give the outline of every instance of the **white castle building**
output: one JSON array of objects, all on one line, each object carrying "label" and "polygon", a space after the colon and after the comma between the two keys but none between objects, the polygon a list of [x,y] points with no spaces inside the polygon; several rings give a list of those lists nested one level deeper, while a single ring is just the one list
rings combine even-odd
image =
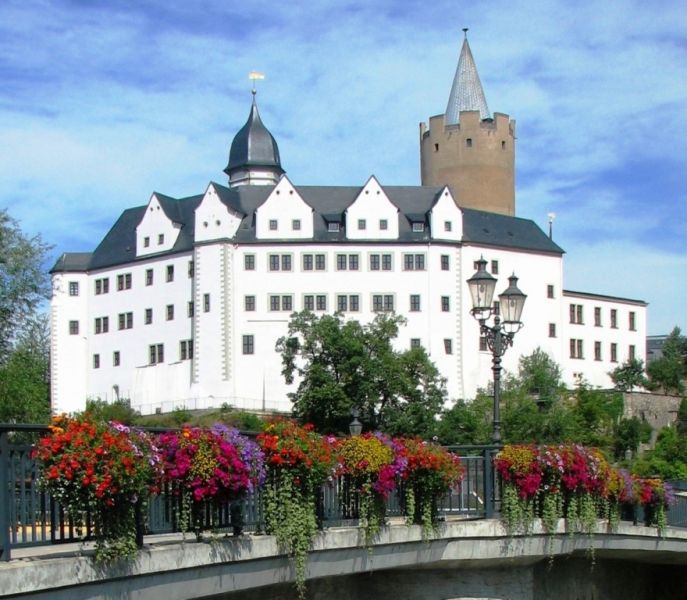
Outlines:
[{"label": "white castle building", "polygon": [[[372,176],[361,185],[346,187],[296,185],[284,174],[276,141],[261,121],[254,97],[248,120],[233,140],[227,165],[228,185],[211,182],[200,195],[179,199],[154,193],[146,205],[126,210],[92,253],[64,253],[53,267],[51,396],[53,412],[82,410],[87,398],[127,398],[140,413],[215,407],[227,403],[239,408],[290,411],[287,393],[296,388],[285,384],[274,342],[285,333],[292,312],[307,309],[319,314],[340,311],[347,317],[369,322],[378,311],[394,311],[408,319],[397,341],[401,348],[422,344],[447,381],[448,401],[470,397],[491,381],[491,355],[480,338],[478,323],[470,316],[471,303],[466,280],[474,273],[476,261],[484,257],[492,274],[499,279],[497,295],[507,286],[507,276],[515,272],[527,297],[522,318],[524,325],[504,359],[504,367],[515,372],[519,357],[541,347],[561,365],[566,383],[573,385],[580,374],[593,385],[609,386],[608,372],[630,357],[645,358],[646,302],[564,290],[563,250],[532,221],[514,217],[514,122],[500,112],[490,117],[469,46],[465,39],[446,114],[430,118],[430,129],[421,124],[422,186],[389,186]],[[493,195],[484,191],[492,177],[499,183]],[[487,194],[486,210],[478,209]]]}]

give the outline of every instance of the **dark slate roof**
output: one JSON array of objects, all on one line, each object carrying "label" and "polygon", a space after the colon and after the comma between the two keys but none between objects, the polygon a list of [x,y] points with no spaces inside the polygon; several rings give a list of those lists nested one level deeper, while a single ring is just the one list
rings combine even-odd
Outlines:
[{"label": "dark slate roof", "polygon": [[[463,225],[463,242],[467,243],[558,254],[564,253],[532,220],[524,219],[470,209],[462,209],[464,214]],[[146,206],[125,210],[93,253],[66,253],[58,261],[51,272],[95,270],[136,261],[136,228],[145,213]],[[297,191],[314,212],[314,242],[351,242],[345,235],[345,212],[363,189],[359,186],[295,186]],[[424,186],[384,186],[384,191],[399,212],[399,239],[387,243],[425,243],[431,240],[428,215],[444,188]],[[273,186],[242,186],[231,188],[213,183],[222,202],[234,212],[243,217],[234,239],[236,243],[265,243],[255,237],[255,212],[273,190]],[[167,216],[182,228],[174,246],[166,255],[189,251],[193,248],[194,212],[204,195],[176,199],[156,193]],[[341,218],[342,226],[339,232],[328,232],[327,220],[334,216]],[[423,232],[412,232],[412,222],[423,221],[426,225]],[[310,240],[283,238],[282,242],[297,241],[302,243]]]},{"label": "dark slate roof", "polygon": [[229,175],[236,169],[253,166],[274,168],[283,174],[278,147],[275,139],[262,122],[254,97],[250,113],[247,121],[234,138],[231,145],[228,164],[224,171]]}]

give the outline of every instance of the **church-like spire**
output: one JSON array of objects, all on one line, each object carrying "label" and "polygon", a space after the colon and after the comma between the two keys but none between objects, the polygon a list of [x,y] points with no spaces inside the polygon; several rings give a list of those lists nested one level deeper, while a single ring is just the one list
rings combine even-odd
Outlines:
[{"label": "church-like spire", "polygon": [[451,90],[445,116],[445,125],[453,125],[459,123],[459,115],[461,111],[479,111],[482,120],[491,117],[487,104],[486,99],[467,38],[467,29],[463,29],[465,36]]}]

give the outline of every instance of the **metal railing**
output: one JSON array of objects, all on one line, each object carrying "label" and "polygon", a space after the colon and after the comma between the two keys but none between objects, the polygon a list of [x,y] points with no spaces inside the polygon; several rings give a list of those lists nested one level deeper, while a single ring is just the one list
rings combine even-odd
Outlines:
[{"label": "metal railing", "polygon": [[[31,455],[32,444],[50,431],[46,425],[0,425],[0,561],[9,561],[12,549],[26,547],[91,540],[94,532],[91,520],[87,512],[79,519],[71,518],[49,494],[40,489],[38,465]],[[448,449],[461,456],[465,470],[463,482],[439,501],[440,518],[490,518],[498,509],[498,495],[491,458],[499,448],[492,446],[456,446]],[[240,501],[224,505],[203,507],[199,515],[201,528],[205,529],[259,532],[265,529],[259,490]],[[330,527],[356,524],[358,517],[358,497],[344,476],[322,487],[318,509],[320,523],[324,527]],[[165,491],[149,500],[145,534],[178,533],[179,497]],[[387,516],[392,517],[402,515],[401,494],[391,494],[387,502]]]}]

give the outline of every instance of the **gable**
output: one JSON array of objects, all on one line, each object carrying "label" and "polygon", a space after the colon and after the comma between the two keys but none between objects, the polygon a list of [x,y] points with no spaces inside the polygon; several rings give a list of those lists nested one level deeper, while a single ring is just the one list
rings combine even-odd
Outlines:
[{"label": "gable", "polygon": [[351,239],[378,239],[387,240],[398,239],[399,229],[398,209],[391,201],[384,190],[375,177],[371,176],[352,203],[346,210],[346,238]]},{"label": "gable", "polygon": [[313,208],[305,201],[285,175],[273,189],[267,198],[255,211],[255,231],[257,239],[313,239]]},{"label": "gable", "polygon": [[163,204],[169,204],[169,200],[174,201],[156,193],[153,193],[141,219],[136,228],[136,256],[138,257],[170,251],[174,246],[181,228],[181,223],[174,221],[163,208]]},{"label": "gable", "polygon": [[448,187],[445,187],[439,194],[435,203],[429,213],[432,238],[455,241],[461,241],[463,234],[463,214],[453,198]]},{"label": "gable", "polygon": [[215,186],[211,183],[208,187],[204,196],[195,211],[195,222],[194,241],[201,242],[217,239],[234,238],[244,215],[226,205],[222,200]]}]

